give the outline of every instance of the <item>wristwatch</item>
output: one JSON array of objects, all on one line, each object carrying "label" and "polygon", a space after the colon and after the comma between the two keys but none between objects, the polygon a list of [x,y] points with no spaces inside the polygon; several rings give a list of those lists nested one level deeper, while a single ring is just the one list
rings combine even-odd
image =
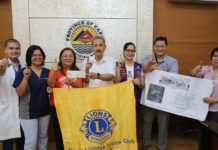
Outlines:
[{"label": "wristwatch", "polygon": [[97,79],[100,79],[100,73],[97,73]]}]

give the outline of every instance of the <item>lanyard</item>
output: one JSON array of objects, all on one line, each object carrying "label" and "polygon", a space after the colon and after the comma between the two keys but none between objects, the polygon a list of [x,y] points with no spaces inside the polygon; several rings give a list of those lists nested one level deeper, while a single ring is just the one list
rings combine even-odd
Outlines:
[{"label": "lanyard", "polygon": [[161,61],[163,62],[158,62],[158,65],[160,65],[166,61]]}]

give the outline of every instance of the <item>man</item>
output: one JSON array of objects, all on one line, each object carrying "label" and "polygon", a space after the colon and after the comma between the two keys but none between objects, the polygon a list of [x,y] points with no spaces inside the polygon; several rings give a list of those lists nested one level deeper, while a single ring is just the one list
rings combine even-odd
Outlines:
[{"label": "man", "polygon": [[114,76],[115,78],[115,73],[116,63],[114,59],[110,57],[104,56],[104,54],[106,47],[105,40],[103,37],[99,36],[98,36],[94,38],[92,42],[92,45],[94,56],[87,59],[85,63],[87,65],[85,65],[87,77],[86,79],[87,87],[95,87],[111,85],[113,84]]},{"label": "man", "polygon": [[[154,70],[161,70],[174,73],[178,73],[178,64],[176,59],[167,55],[166,54],[167,47],[168,45],[167,38],[165,37],[158,37],[154,40],[153,45],[153,56],[146,56],[143,60],[143,72],[145,73],[150,72]],[[144,134],[143,149],[149,149],[151,142],[152,124],[155,118],[156,117],[157,117],[158,127],[159,127],[158,132],[158,146],[157,146],[159,150],[164,150],[167,148],[168,128],[169,115],[168,113],[145,106],[143,107],[144,121]]]},{"label": "man", "polygon": [[16,141],[16,146],[17,150],[23,150],[24,142],[25,141],[21,138],[17,138],[21,136],[20,133],[19,109],[19,99],[17,95],[16,90],[12,87],[14,80],[16,74],[21,67],[20,62],[18,58],[20,55],[21,51],[20,47],[20,43],[15,39],[7,39],[4,46],[5,52],[5,58],[0,60],[0,113],[0,140],[3,140],[3,145],[2,143],[3,150],[13,150],[13,144],[14,138]]}]

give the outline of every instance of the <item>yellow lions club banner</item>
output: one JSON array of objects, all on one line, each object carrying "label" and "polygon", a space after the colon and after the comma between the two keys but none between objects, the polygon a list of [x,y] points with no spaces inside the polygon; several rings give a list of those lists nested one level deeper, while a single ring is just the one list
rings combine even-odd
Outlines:
[{"label": "yellow lions club banner", "polygon": [[137,150],[136,129],[136,121],[134,89],[132,82],[125,82],[117,84],[111,86],[94,88],[66,89],[59,89],[57,88],[53,90],[54,94],[55,102],[56,109],[60,125],[64,143],[65,150]]}]

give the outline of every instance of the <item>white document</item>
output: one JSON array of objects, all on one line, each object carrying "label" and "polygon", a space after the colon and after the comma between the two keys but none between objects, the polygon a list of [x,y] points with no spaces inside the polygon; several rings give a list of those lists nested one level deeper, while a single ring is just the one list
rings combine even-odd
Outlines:
[{"label": "white document", "polygon": [[86,78],[86,72],[84,71],[78,71],[68,70],[67,73],[67,78]]},{"label": "white document", "polygon": [[210,80],[197,78],[181,75],[176,74],[163,71],[155,70],[145,75],[145,84],[146,86],[143,91],[141,100],[141,104],[150,107],[171,113],[190,118],[202,121],[204,121],[208,112],[209,105],[203,102],[203,98],[210,97],[213,89],[213,82]]}]

